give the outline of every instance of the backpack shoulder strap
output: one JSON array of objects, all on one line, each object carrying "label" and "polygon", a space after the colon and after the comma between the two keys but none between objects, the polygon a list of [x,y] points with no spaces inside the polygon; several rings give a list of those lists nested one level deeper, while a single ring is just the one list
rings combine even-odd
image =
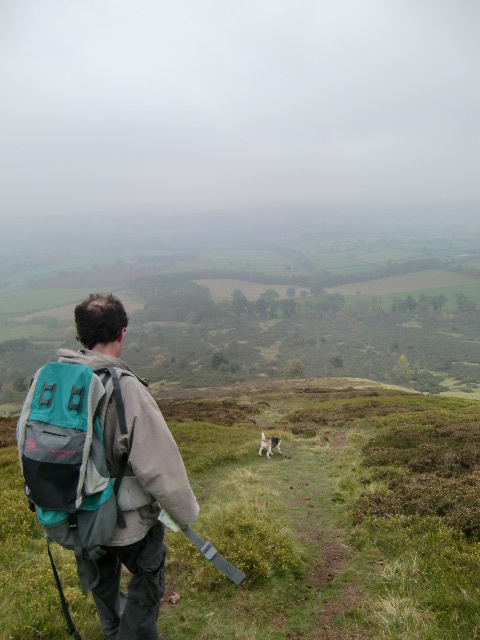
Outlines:
[{"label": "backpack shoulder strap", "polygon": [[[121,434],[128,435],[128,429],[126,419],[125,408],[119,380],[122,375],[133,375],[126,370],[110,367],[96,372],[101,375],[101,378],[106,391],[105,400],[101,409],[100,421],[103,429],[107,406],[112,395],[115,401]],[[128,462],[130,447],[122,458],[116,475],[113,487],[114,492],[117,499],[120,487]],[[119,508],[118,510],[118,519],[117,523],[120,528],[125,528],[126,524],[125,520]],[[133,431],[132,429],[131,442],[133,439]]]},{"label": "backpack shoulder strap", "polygon": [[[113,382],[113,392],[117,410],[121,433],[124,435],[128,434],[128,430],[126,421],[125,408],[123,401],[118,374],[115,368],[109,368],[109,373]],[[122,458],[114,484],[114,492],[117,497],[122,479],[126,469],[129,455],[129,450]],[[131,438],[133,441],[133,433]]]},{"label": "backpack shoulder strap", "polygon": [[125,435],[128,434],[128,431],[126,422],[125,409],[123,401],[123,397],[121,391],[118,373],[117,372],[117,368],[113,367],[108,369],[111,379],[113,382],[113,392],[115,400],[120,427],[121,433]]}]

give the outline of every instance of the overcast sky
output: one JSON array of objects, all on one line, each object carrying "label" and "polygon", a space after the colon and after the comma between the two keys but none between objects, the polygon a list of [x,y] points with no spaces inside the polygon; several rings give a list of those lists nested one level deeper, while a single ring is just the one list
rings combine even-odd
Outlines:
[{"label": "overcast sky", "polygon": [[93,212],[120,206],[152,203],[175,210],[267,202],[375,203],[460,202],[480,199],[480,1],[473,0],[0,0],[0,217],[31,214]]}]

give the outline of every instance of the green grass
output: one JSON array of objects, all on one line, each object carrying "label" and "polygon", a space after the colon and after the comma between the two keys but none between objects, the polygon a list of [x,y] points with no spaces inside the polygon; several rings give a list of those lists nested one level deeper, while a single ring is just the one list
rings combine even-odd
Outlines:
[{"label": "green grass", "polygon": [[480,602],[478,580],[478,569],[480,561],[480,546],[468,540],[457,531],[446,526],[436,518],[397,517],[384,520],[369,520],[356,530],[356,544],[362,549],[374,547],[376,551],[381,553],[382,560],[378,562],[378,579],[370,585],[370,592],[366,602],[375,638],[398,640],[430,640],[468,638],[479,638]]},{"label": "green grass", "polygon": [[0,343],[6,341],[24,338],[31,339],[35,339],[39,337],[48,335],[48,330],[44,324],[37,324],[31,323],[27,324],[5,321],[1,323],[0,330]]},{"label": "green grass", "polygon": [[384,266],[391,262],[404,262],[410,260],[417,259],[422,257],[418,251],[406,251],[402,249],[387,249],[379,248],[366,253],[361,250],[339,252],[335,251],[323,253],[317,249],[315,253],[312,252],[311,258],[318,269],[326,269],[336,274],[341,272],[348,273],[358,273],[369,272],[378,267]]},{"label": "green grass", "polygon": [[[332,637],[407,640],[449,640],[479,637],[480,602],[478,577],[480,549],[475,535],[466,536],[451,520],[430,514],[409,513],[397,500],[395,513],[387,511],[396,480],[416,477],[411,459],[428,444],[437,446],[431,477],[445,470],[445,448],[461,457],[476,449],[478,402],[381,391],[377,388],[354,389],[338,380],[337,386],[323,387],[307,382],[308,394],[288,385],[275,391],[244,391],[242,397],[209,399],[210,422],[195,422],[195,404],[205,413],[206,402],[189,400],[190,423],[170,423],[202,510],[193,529],[213,543],[220,553],[244,571],[247,577],[240,588],[229,582],[204,561],[182,534],[168,532],[167,593],[179,593],[179,602],[162,604],[158,630],[171,640],[189,639],[216,640],[227,638],[246,640],[315,639]],[[42,535],[25,503],[15,447],[0,450],[0,492],[3,500],[0,515],[0,640],[67,637]],[[91,596],[80,594],[71,554],[55,546],[55,555],[78,630],[88,640],[102,639]],[[269,461],[258,456],[260,431],[280,433],[285,454]],[[249,403],[254,404],[256,425],[249,420],[222,427],[220,419],[228,408],[237,418]],[[181,410],[179,405],[164,403],[167,411]],[[368,514],[371,504],[383,506],[383,510]],[[466,473],[464,464],[458,466],[458,474]],[[449,469],[450,477],[455,477],[455,468]]]},{"label": "green grass", "polygon": [[47,289],[27,288],[28,287],[1,292],[0,297],[3,311],[0,316],[7,317],[23,314],[28,314],[40,311],[44,311],[65,305],[75,303],[87,296],[90,292],[88,288],[71,290],[59,289]]}]

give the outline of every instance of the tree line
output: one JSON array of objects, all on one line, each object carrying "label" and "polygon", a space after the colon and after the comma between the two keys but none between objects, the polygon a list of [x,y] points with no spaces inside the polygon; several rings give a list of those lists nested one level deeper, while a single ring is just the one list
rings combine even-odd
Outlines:
[{"label": "tree line", "polygon": [[[443,269],[451,271],[457,271],[462,268],[434,257],[414,259],[400,262],[391,261],[367,271],[358,272],[334,273],[328,269],[319,269],[309,262],[307,274],[304,265],[301,273],[295,272],[290,269],[288,273],[275,273],[275,281],[277,285],[300,286],[309,290],[314,295],[320,293],[325,288],[358,282],[363,282],[385,277],[434,269]],[[193,271],[187,270],[174,274],[162,274],[142,278],[131,284],[132,288],[146,298],[155,297],[156,293],[161,286],[160,281],[168,283],[191,281],[206,279],[231,279],[268,285],[272,284],[272,274],[254,270],[236,269],[197,269]],[[470,276],[480,278],[480,270],[471,269],[463,272]]]},{"label": "tree line", "polygon": [[[295,287],[288,287],[285,299],[280,299],[279,293],[270,286],[254,301],[248,299],[244,292],[238,288],[233,291],[229,299],[215,304],[208,288],[193,281],[183,274],[149,278],[137,284],[136,291],[141,294],[145,300],[144,310],[135,313],[139,322],[162,320],[177,322],[191,322],[197,324],[207,319],[231,315],[262,318],[292,318],[299,315],[321,317],[325,314],[344,312],[355,317],[364,318],[389,312],[382,307],[381,297],[375,296],[353,300],[347,307],[345,298],[338,293],[330,294],[323,289],[317,292],[315,286],[308,291],[303,289],[298,297]],[[421,293],[417,298],[411,294],[393,297],[389,311],[393,313],[442,313],[448,300],[444,294],[428,295]],[[462,293],[457,293],[455,298],[458,313],[474,313],[477,309],[475,302]]]}]

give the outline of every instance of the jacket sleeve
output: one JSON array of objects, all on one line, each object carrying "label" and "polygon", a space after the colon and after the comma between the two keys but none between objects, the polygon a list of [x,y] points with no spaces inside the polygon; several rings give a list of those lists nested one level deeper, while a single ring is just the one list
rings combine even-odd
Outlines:
[{"label": "jacket sleeve", "polygon": [[182,526],[193,523],[199,514],[199,507],[190,486],[184,464],[175,441],[156,403],[148,391],[136,380],[129,376],[124,376],[121,381],[130,442],[129,466],[145,490]]}]

